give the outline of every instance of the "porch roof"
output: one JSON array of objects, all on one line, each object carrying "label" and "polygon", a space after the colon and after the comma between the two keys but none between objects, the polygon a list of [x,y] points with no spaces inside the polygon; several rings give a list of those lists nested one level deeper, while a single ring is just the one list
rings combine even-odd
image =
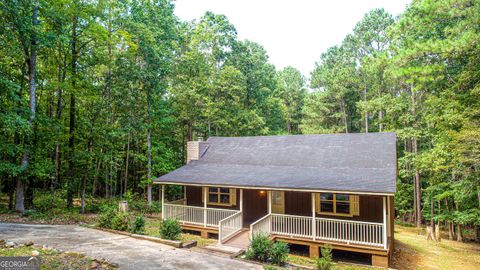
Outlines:
[{"label": "porch roof", "polygon": [[201,145],[201,158],[156,179],[156,183],[172,183],[189,185],[230,186],[264,188],[343,191],[347,192],[393,194],[396,189],[397,162],[396,157],[396,133],[373,133],[363,134],[350,134],[295,135],[285,136],[229,137],[211,137]]}]

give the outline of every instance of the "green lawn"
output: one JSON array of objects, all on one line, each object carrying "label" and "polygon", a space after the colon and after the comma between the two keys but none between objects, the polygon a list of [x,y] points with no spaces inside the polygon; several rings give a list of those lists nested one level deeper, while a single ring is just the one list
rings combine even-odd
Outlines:
[{"label": "green lawn", "polygon": [[[159,237],[160,219],[161,218],[146,218],[145,230],[145,234],[151,236]],[[217,240],[213,239],[206,239],[196,235],[183,233],[182,232],[180,240],[184,241],[188,241],[193,240],[197,241],[197,246],[201,247],[209,245],[213,245],[217,243]]]}]

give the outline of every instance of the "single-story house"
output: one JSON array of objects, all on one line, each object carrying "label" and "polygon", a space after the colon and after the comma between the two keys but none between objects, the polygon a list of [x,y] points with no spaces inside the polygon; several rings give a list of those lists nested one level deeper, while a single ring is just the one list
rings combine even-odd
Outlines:
[{"label": "single-story house", "polygon": [[[197,231],[204,237],[217,237],[222,245],[246,245],[253,235],[260,232],[268,234],[276,241],[282,241],[295,245],[307,246],[311,257],[319,256],[319,248],[327,244],[338,251],[368,254],[374,266],[388,266],[393,249],[394,229],[394,196],[396,189],[397,165],[395,133],[358,133],[354,134],[337,134],[235,137],[211,137],[204,141],[192,141],[187,143],[187,164],[182,167],[156,179],[154,183],[162,185],[162,218],[175,218],[179,220],[184,230]],[[165,202],[163,196],[165,185],[180,185],[184,187],[183,198],[177,201]]]}]

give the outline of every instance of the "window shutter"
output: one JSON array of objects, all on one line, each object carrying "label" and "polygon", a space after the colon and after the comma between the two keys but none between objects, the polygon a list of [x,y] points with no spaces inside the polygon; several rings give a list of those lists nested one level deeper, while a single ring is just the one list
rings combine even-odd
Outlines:
[{"label": "window shutter", "polygon": [[205,201],[205,197],[204,199],[205,195],[205,189],[207,188],[203,187],[201,189],[201,195],[202,203],[206,202]]},{"label": "window shutter", "polygon": [[316,193],[315,196],[315,201],[316,213],[319,213],[320,211],[320,193]]},{"label": "window shutter", "polygon": [[236,194],[237,194],[236,189],[231,189],[233,188],[229,189],[230,195],[230,203],[232,206],[236,206],[237,205],[237,201]]},{"label": "window shutter", "polygon": [[350,195],[350,213],[355,216],[359,216],[360,215],[359,202],[359,196],[357,195]]}]

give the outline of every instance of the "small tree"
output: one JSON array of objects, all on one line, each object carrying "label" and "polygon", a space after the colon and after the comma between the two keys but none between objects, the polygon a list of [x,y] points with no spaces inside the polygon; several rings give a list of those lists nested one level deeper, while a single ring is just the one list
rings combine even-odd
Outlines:
[{"label": "small tree", "polygon": [[321,257],[316,259],[316,269],[319,270],[328,270],[332,269],[333,266],[332,251],[331,247],[327,246],[321,248]]}]

